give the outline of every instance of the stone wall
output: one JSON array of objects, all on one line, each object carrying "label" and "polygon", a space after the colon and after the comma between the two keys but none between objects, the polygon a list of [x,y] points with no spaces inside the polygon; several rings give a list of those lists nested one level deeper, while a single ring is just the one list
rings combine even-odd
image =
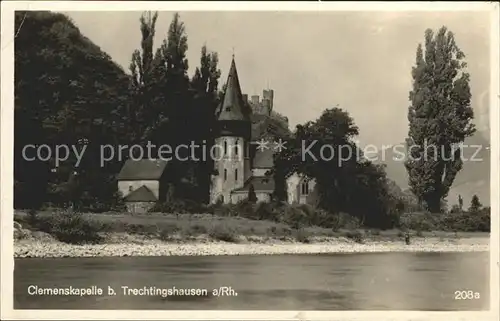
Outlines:
[{"label": "stone wall", "polygon": [[301,192],[301,185],[305,178],[295,173],[289,177],[286,181],[287,187],[287,197],[288,203],[293,204],[299,203],[300,204],[308,204],[315,205],[318,201],[318,195],[316,183],[313,179],[309,181],[309,194],[304,196]]}]

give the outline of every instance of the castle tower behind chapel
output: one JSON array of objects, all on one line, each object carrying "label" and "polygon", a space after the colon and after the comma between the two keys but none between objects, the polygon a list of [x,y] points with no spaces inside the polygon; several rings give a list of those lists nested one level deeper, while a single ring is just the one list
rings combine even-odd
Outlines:
[{"label": "castle tower behind chapel", "polygon": [[216,152],[214,165],[215,167],[215,173],[212,177],[212,183],[210,196],[212,204],[221,201],[224,203],[231,203],[231,192],[235,189],[243,187],[251,172],[250,166],[249,147],[251,136],[251,122],[250,118],[251,112],[243,98],[238,77],[234,56],[230,68],[226,84],[226,90],[222,101],[216,111],[216,115],[217,123],[215,128],[216,132],[215,147]]}]

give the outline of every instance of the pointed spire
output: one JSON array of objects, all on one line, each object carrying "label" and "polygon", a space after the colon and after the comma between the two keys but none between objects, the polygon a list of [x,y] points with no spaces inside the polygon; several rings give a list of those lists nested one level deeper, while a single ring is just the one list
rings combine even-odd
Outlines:
[{"label": "pointed spire", "polygon": [[248,117],[243,100],[243,96],[241,90],[235,61],[233,56],[226,84],[226,88],[222,102],[218,109],[218,120],[248,120]]}]

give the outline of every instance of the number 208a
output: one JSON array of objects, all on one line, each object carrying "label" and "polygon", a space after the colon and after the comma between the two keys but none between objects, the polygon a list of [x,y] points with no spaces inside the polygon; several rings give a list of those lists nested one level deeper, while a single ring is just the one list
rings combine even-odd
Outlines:
[{"label": "number 208a", "polygon": [[455,300],[469,300],[480,299],[480,293],[469,290],[458,290],[454,292],[454,296]]}]

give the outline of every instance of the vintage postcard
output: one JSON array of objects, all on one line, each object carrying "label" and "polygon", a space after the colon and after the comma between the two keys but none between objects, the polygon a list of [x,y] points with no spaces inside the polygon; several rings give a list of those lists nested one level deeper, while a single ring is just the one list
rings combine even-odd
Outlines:
[{"label": "vintage postcard", "polygon": [[2,319],[169,319],[430,320],[498,320],[499,102],[499,4],[489,3],[252,2],[2,1],[1,143]]}]

